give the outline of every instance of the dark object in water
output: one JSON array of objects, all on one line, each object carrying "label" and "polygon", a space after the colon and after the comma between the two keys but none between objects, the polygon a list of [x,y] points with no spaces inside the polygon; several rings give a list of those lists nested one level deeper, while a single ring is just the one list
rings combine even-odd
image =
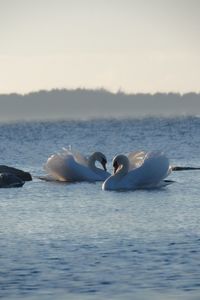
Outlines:
[{"label": "dark object in water", "polygon": [[8,188],[17,187],[21,187],[23,186],[25,182],[15,175],[10,173],[0,173],[0,188]]},{"label": "dark object in water", "polygon": [[23,181],[31,181],[32,179],[32,177],[30,173],[29,172],[25,172],[19,169],[18,169],[4,165],[0,165],[0,173],[7,173],[12,174],[16,176]]},{"label": "dark object in water", "polygon": [[176,182],[172,180],[171,180],[165,180],[163,181],[167,184],[171,184]]},{"label": "dark object in water", "polygon": [[200,167],[187,167],[177,166],[173,166],[172,169],[172,171],[178,171],[193,170],[200,170]]}]

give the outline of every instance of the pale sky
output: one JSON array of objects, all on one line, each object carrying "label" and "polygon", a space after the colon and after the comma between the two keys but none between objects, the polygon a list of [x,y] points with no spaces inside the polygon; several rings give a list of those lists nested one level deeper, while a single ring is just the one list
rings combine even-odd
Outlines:
[{"label": "pale sky", "polygon": [[103,87],[112,91],[122,90],[129,93],[145,92],[150,93],[159,92],[178,92],[183,93],[191,91],[200,92],[200,0],[195,0],[0,0],[0,93],[7,93],[14,92],[25,93],[42,89],[63,88],[96,88]]}]

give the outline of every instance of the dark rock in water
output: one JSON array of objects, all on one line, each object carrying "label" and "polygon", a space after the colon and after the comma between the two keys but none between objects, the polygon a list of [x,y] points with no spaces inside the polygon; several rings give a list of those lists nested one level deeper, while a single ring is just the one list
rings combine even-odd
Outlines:
[{"label": "dark rock in water", "polygon": [[4,165],[0,165],[0,173],[7,173],[12,174],[18,177],[19,178],[23,181],[31,181],[32,179],[32,177],[30,173],[29,172],[25,172],[19,169],[18,169]]},{"label": "dark rock in water", "polygon": [[17,187],[21,187],[23,186],[25,182],[15,175],[10,173],[0,173],[0,188],[8,188]]}]

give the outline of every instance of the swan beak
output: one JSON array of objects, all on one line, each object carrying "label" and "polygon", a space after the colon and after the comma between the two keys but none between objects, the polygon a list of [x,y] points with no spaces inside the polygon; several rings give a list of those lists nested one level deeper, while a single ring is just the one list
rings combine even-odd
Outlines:
[{"label": "swan beak", "polygon": [[114,162],[113,166],[114,168],[114,175],[116,173],[119,166],[117,162]]},{"label": "swan beak", "polygon": [[102,165],[105,171],[107,171],[107,170],[106,166],[107,162],[104,158],[101,162]]}]

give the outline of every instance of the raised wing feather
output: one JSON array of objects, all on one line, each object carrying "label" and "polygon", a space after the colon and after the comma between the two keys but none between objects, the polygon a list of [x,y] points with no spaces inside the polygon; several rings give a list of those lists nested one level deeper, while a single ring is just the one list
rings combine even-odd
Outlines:
[{"label": "raised wing feather", "polygon": [[144,156],[144,160],[142,165],[137,168],[132,170],[127,174],[126,179],[126,184],[130,186],[131,185],[136,188],[143,188],[152,186],[152,187],[157,185],[158,183],[169,175],[170,166],[169,165],[169,161],[167,157],[165,156],[163,152],[157,151],[152,151],[154,152],[149,152]]},{"label": "raised wing feather", "polygon": [[63,181],[69,180],[67,175],[66,173],[66,169],[67,171],[70,164],[71,164],[73,160],[74,160],[72,155],[68,154],[64,156],[63,155],[58,153],[59,154],[55,154],[49,157],[45,165],[44,166],[44,170],[51,176],[56,180]]},{"label": "raised wing feather", "polygon": [[88,159],[79,152],[74,149],[73,150],[71,146],[68,147],[70,148],[63,148],[63,152],[61,154],[64,158],[69,155],[72,155],[73,156],[75,161],[80,164],[86,166],[88,166]]},{"label": "raised wing feather", "polygon": [[142,164],[144,160],[144,158],[146,154],[146,152],[142,151],[137,151],[129,153],[128,157],[129,161],[129,170],[131,170],[137,168],[142,165]]}]

